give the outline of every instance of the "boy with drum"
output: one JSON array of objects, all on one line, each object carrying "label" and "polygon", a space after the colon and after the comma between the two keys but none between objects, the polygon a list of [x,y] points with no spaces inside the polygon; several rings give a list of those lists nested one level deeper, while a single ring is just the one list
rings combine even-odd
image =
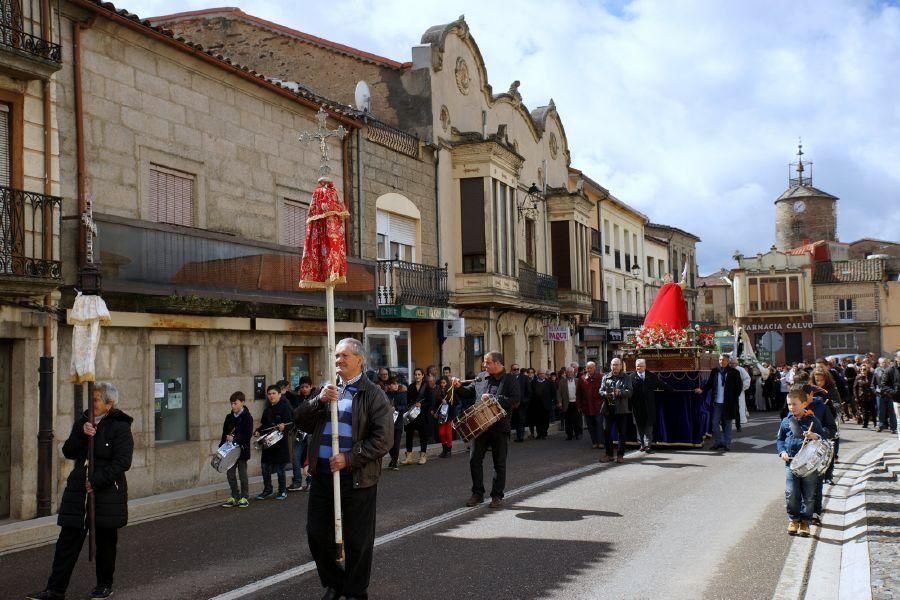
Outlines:
[{"label": "boy with drum", "polygon": [[[261,418],[260,427],[256,433],[261,436],[273,434],[277,430],[283,434],[274,444],[264,447],[261,454],[261,465],[264,487],[263,491],[255,499],[262,500],[275,496],[276,500],[283,500],[287,498],[285,465],[290,462],[290,450],[288,444],[288,437],[283,435],[284,431],[292,424],[293,416],[289,402],[282,397],[280,387],[276,385],[269,385],[266,391],[268,403]],[[272,487],[272,474],[273,470],[277,473],[279,489],[276,496]]]},{"label": "boy with drum", "polygon": [[[250,444],[253,433],[253,419],[248,409],[244,406],[246,399],[244,393],[236,390],[230,397],[231,411],[226,415],[223,425],[220,446],[227,441],[241,447],[240,459],[226,472],[231,491],[231,496],[222,506],[227,508],[236,507],[245,508],[249,506],[248,496],[249,490],[247,471],[247,465],[250,458]],[[240,488],[238,488],[236,473],[240,476]]]},{"label": "boy with drum", "polygon": [[801,389],[793,389],[788,393],[787,402],[789,413],[782,421],[778,432],[776,446],[780,457],[785,463],[786,486],[785,490],[786,508],[789,520],[788,535],[810,536],[809,523],[811,518],[816,496],[817,472],[814,468],[805,477],[795,475],[791,468],[792,459],[801,449],[805,440],[820,440],[825,433],[819,421],[811,411],[806,410],[807,396]]}]

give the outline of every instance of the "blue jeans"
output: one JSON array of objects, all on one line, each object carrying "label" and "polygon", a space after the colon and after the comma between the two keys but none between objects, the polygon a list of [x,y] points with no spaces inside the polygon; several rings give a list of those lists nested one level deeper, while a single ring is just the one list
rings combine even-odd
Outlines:
[{"label": "blue jeans", "polygon": [[303,480],[302,473],[303,463],[306,457],[307,449],[308,436],[305,436],[301,442],[294,441],[294,449],[292,467],[293,471],[292,476],[293,483],[302,484]]},{"label": "blue jeans", "polygon": [[713,408],[712,427],[715,444],[723,444],[730,447],[732,440],[732,419],[723,419],[724,409],[724,404],[713,402]]},{"label": "blue jeans", "polygon": [[814,473],[804,478],[797,477],[791,472],[789,463],[785,463],[785,470],[786,483],[785,492],[786,508],[789,519],[793,521],[809,521],[811,516],[816,497],[816,489],[818,476]]},{"label": "blue jeans", "polygon": [[278,485],[279,483],[278,493],[286,492],[286,483],[285,464],[277,464],[261,463],[263,481],[264,485],[264,493],[268,493],[272,491],[272,478],[271,478],[273,470],[277,471]]}]

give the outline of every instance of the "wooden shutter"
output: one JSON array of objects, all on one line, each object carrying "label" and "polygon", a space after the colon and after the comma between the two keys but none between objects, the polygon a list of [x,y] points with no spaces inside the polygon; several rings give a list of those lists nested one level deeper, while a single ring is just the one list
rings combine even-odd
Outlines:
[{"label": "wooden shutter", "polygon": [[287,199],[283,199],[283,244],[294,247],[299,248],[302,254],[305,241],[308,211],[309,205]]},{"label": "wooden shutter", "polygon": [[12,152],[10,134],[10,123],[11,111],[8,105],[0,103],[0,186],[10,187],[11,183],[11,158]]},{"label": "wooden shutter", "polygon": [[460,182],[461,218],[461,243],[463,255],[482,255],[486,253],[484,199],[484,183],[482,178],[462,178]]},{"label": "wooden shutter", "polygon": [[572,278],[571,274],[572,268],[570,258],[571,253],[570,246],[569,224],[568,221],[551,221],[550,227],[553,275],[557,277],[559,289],[567,290],[571,289]]},{"label": "wooden shutter", "polygon": [[194,223],[193,206],[194,176],[152,165],[150,169],[150,217],[153,221],[193,227]]}]

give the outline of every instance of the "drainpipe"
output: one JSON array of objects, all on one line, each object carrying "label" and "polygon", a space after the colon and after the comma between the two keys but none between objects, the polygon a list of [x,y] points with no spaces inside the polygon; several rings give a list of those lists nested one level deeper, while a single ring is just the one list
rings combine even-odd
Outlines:
[{"label": "drainpipe", "polygon": [[[435,236],[437,248],[437,265],[439,268],[442,263],[441,258],[441,227],[439,193],[439,146],[426,145],[432,149],[434,158],[434,194],[436,225]],[[444,357],[442,331],[437,331],[437,339],[441,340],[438,346],[439,355],[438,362],[443,369],[444,363]],[[436,327],[440,329],[441,323],[436,321]]]},{"label": "drainpipe", "polygon": [[[364,195],[363,188],[363,168],[362,155],[363,133],[363,128],[357,128],[357,146],[356,150],[357,156],[357,184],[358,192],[356,200],[357,206],[357,213],[359,217],[357,221],[357,251],[359,256],[362,256],[361,246],[362,242],[362,223],[364,219],[363,210],[363,199]],[[367,120],[364,115],[363,121],[367,126]]]},{"label": "drainpipe", "polygon": [[[46,324],[42,328],[43,353],[39,360],[39,407],[37,483],[37,504],[36,513],[38,517],[51,515],[52,488],[53,438],[53,385],[54,363],[52,343],[52,320],[48,318]],[[51,170],[52,166],[51,81],[46,79],[42,84],[43,122],[44,177],[43,194],[48,197],[52,192]],[[45,235],[43,237],[43,256],[45,260],[52,259],[53,247],[53,214],[51,205],[45,203],[42,209]],[[49,0],[41,0],[42,38],[49,41],[51,36]],[[44,299],[44,305],[49,308],[53,301],[52,296],[48,293]],[[46,235],[46,228],[49,224],[51,235]]]},{"label": "drainpipe", "polygon": [[[351,197],[352,189],[352,185],[349,172],[349,136],[345,136],[341,142],[342,164],[343,186],[343,196],[346,202]],[[360,249],[360,240],[357,238],[356,248],[357,256],[361,256]],[[361,220],[361,215],[357,215],[357,220]]]}]

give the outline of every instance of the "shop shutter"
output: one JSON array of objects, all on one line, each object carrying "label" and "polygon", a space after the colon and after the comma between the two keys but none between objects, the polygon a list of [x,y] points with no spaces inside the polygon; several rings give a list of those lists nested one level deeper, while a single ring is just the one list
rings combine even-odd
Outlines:
[{"label": "shop shutter", "polygon": [[193,205],[194,176],[178,172],[152,165],[150,169],[150,217],[153,221],[193,227],[194,226]]},{"label": "shop shutter", "polygon": [[300,249],[301,254],[304,246],[307,223],[308,205],[286,199],[283,202],[283,244]]}]

